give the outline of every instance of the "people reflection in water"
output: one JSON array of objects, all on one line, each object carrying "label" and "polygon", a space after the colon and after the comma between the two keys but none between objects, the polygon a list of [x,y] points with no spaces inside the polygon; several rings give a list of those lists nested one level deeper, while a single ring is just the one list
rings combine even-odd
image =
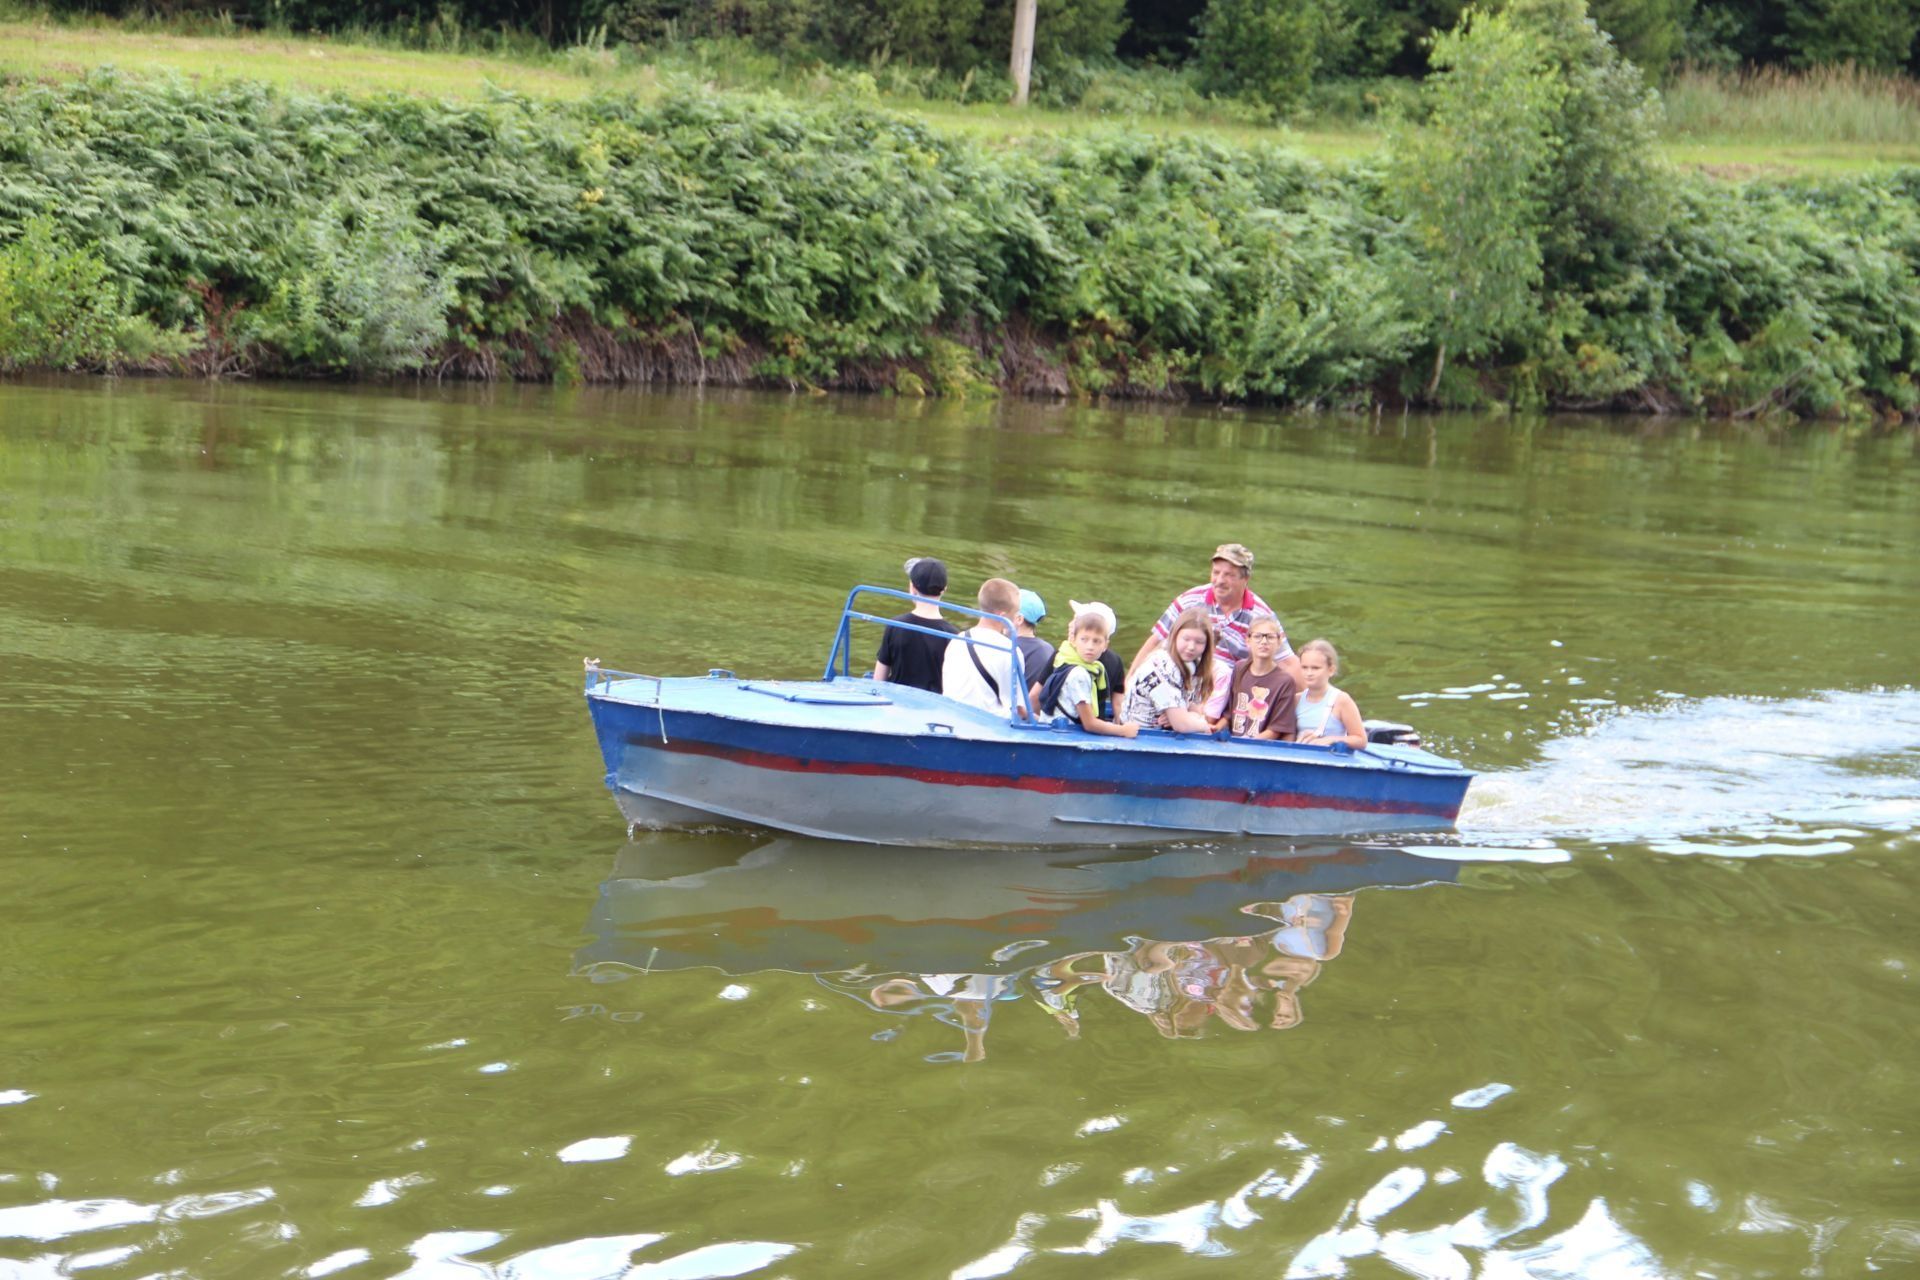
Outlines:
[{"label": "people reflection in water", "polygon": [[986,1032],[996,1004],[1032,1000],[1074,1038],[1079,1036],[1082,992],[1096,986],[1120,1004],[1144,1016],[1168,1039],[1199,1038],[1213,1018],[1235,1031],[1282,1030],[1300,1025],[1303,1015],[1299,993],[1342,948],[1353,905],[1352,895],[1299,894],[1282,902],[1256,903],[1242,909],[1279,925],[1264,932],[1191,941],[1127,938],[1128,950],[1078,952],[1023,971],[993,974],[822,975],[822,982],[884,1013],[926,1013],[963,1031],[964,1047],[956,1056],[965,1062],[984,1059]]},{"label": "people reflection in water", "polygon": [[958,1057],[967,1062],[981,1061],[985,1055],[985,1034],[996,1002],[1020,1000],[1026,994],[1018,987],[1019,974],[905,974],[876,978],[844,973],[833,975],[817,975],[824,984],[863,1002],[880,1012],[925,1013],[962,1031],[965,1045]]}]

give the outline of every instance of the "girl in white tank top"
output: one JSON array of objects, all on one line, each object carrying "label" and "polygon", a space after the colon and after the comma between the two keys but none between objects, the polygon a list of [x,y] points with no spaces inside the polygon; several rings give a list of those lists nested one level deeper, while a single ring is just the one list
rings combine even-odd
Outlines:
[{"label": "girl in white tank top", "polygon": [[1356,749],[1364,747],[1367,739],[1363,721],[1352,698],[1331,684],[1330,679],[1338,670],[1338,656],[1333,646],[1325,639],[1315,639],[1302,646],[1298,653],[1306,688],[1299,696],[1296,712],[1297,732],[1296,741],[1307,744],[1342,742]]}]

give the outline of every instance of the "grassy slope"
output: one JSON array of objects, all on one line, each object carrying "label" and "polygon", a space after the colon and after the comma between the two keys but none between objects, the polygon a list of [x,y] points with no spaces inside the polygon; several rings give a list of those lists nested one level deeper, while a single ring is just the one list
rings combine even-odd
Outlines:
[{"label": "grassy slope", "polygon": [[[600,90],[656,94],[662,79],[657,69],[579,50],[542,57],[498,56],[419,52],[326,40],[257,35],[180,36],[99,26],[66,26],[0,21],[0,76],[57,79],[108,66],[139,75],[178,74],[193,80],[254,80],[297,91],[396,92],[454,98],[480,96],[493,86],[544,99],[578,97]],[[904,100],[889,105],[954,132],[1008,145],[1030,135],[1123,127],[1161,134],[1204,134],[1228,140],[1276,142],[1324,159],[1364,155],[1378,144],[1378,135],[1357,127],[1286,129],[1160,118],[1133,119],[1065,112]],[[1796,172],[1839,173],[1893,164],[1920,164],[1920,136],[1897,142],[1830,142],[1710,129],[1668,139],[1664,149],[1674,163],[1731,176]]]}]

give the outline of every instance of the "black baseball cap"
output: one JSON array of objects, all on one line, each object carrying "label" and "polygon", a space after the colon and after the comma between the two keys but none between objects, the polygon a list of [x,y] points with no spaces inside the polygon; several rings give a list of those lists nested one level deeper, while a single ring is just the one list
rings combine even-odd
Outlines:
[{"label": "black baseball cap", "polygon": [[930,557],[917,557],[905,561],[904,569],[915,593],[924,596],[938,596],[944,593],[948,584],[948,569],[941,560]]}]

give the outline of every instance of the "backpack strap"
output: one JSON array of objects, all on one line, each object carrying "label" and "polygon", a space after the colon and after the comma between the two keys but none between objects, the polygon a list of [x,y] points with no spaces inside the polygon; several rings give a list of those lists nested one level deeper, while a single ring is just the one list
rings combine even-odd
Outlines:
[{"label": "backpack strap", "polygon": [[1075,668],[1070,665],[1064,664],[1054,668],[1049,674],[1042,685],[1041,695],[1035,709],[1038,714],[1049,715],[1056,713],[1059,709],[1060,698],[1069,675]]},{"label": "backpack strap", "polygon": [[1002,696],[999,684],[989,672],[979,658],[976,645],[972,643],[965,643],[970,658],[983,680],[992,691],[997,700]]}]

